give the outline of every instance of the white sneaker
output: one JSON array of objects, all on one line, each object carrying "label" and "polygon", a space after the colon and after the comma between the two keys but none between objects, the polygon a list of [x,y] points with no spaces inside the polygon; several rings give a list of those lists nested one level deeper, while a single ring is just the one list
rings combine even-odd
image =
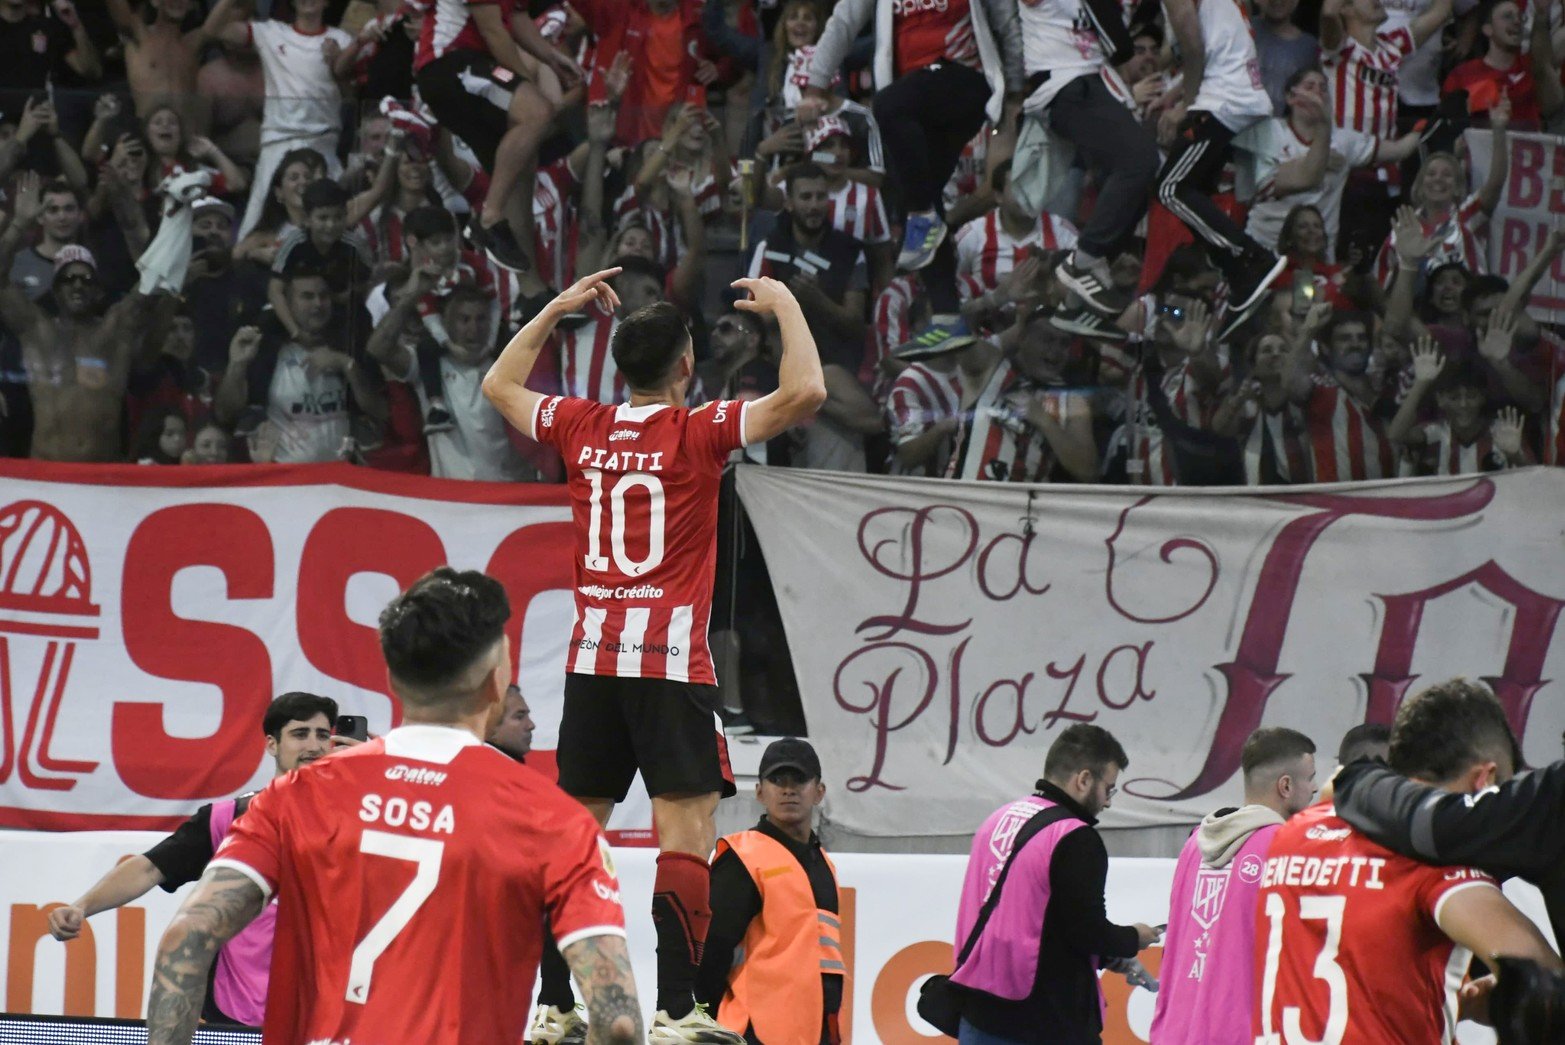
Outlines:
[{"label": "white sneaker", "polygon": [[707,1012],[705,1006],[698,1004],[684,1017],[676,1022],[662,1009],[656,1013],[648,1039],[649,1045],[687,1045],[692,1042],[701,1045],[746,1045],[742,1035],[718,1024]]},{"label": "white sneaker", "polygon": [[575,1009],[562,1010],[549,1005],[539,1005],[526,1040],[531,1045],[586,1045],[587,1025]]}]

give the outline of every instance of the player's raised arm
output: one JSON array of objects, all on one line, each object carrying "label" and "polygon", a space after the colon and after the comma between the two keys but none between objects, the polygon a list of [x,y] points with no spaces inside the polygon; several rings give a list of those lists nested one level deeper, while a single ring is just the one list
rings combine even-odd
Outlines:
[{"label": "player's raised arm", "polygon": [[745,445],[768,440],[813,416],[826,399],[827,394],[818,350],[800,305],[786,285],[775,279],[761,277],[735,280],[732,286],[749,292],[750,298],[737,300],[733,305],[737,309],[775,318],[780,328],[782,343],[782,356],[779,366],[779,386],[775,391],[749,404],[745,412]]},{"label": "player's raised arm", "polygon": [[245,874],[227,867],[208,868],[183,904],[160,941],[155,963],[148,1012],[149,1045],[189,1045],[199,1021],[211,966],[217,951],[261,912],[267,899],[260,886]]},{"label": "player's raised arm", "polygon": [[608,281],[620,273],[620,268],[612,268],[583,277],[556,297],[514,335],[485,376],[482,387],[484,395],[513,426],[531,435],[531,420],[537,404],[545,396],[526,387],[526,382],[542,349],[560,318],[597,301],[607,310],[613,311],[620,301]]},{"label": "player's raised arm", "polygon": [[588,1015],[588,1045],[615,1045],[646,1040],[625,937],[605,934],[591,936],[568,945],[562,953],[583,993]]}]

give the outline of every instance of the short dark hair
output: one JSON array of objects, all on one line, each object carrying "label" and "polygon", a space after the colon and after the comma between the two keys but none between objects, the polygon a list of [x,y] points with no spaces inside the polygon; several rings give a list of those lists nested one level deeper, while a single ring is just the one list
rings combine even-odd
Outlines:
[{"label": "short dark hair", "polygon": [[1339,328],[1356,325],[1362,326],[1367,334],[1373,334],[1374,328],[1374,320],[1372,314],[1362,311],[1352,310],[1335,311],[1322,332],[1322,343],[1328,346]]},{"label": "short dark hair", "polygon": [[786,179],[787,192],[791,195],[795,183],[801,180],[828,180],[827,172],[819,165],[813,162],[804,162],[793,166],[788,173]]},{"label": "short dark hair", "polygon": [[317,209],[347,207],[350,197],[346,189],[330,178],[320,178],[310,183],[305,189],[301,198],[302,206],[306,214]]},{"label": "short dark hair", "polygon": [[639,309],[622,320],[613,334],[611,352],[616,365],[631,389],[638,391],[651,391],[661,386],[679,358],[690,344],[690,335],[678,310],[670,303],[658,302]]},{"label": "short dark hair", "polygon": [[1340,742],[1336,757],[1339,764],[1345,765],[1363,758],[1383,757],[1382,752],[1389,747],[1391,732],[1390,727],[1381,723],[1363,723],[1349,729]]},{"label": "short dark hair", "polygon": [[1488,374],[1475,359],[1453,359],[1448,357],[1443,368],[1435,380],[1433,388],[1437,394],[1454,392],[1461,389],[1474,389],[1484,394],[1487,400],[1490,385]]},{"label": "short dark hair", "polygon": [[442,311],[454,306],[477,303],[487,307],[493,302],[491,296],[482,288],[472,284],[462,283],[452,288],[441,305]]},{"label": "short dark hair", "polygon": [[1490,273],[1471,276],[1462,294],[1461,300],[1463,308],[1470,310],[1480,298],[1507,293],[1511,285],[1504,277]]},{"label": "short dark hair", "polygon": [[379,633],[382,652],[393,680],[439,701],[450,696],[468,696],[446,692],[501,640],[511,612],[506,592],[499,582],[476,570],[459,571],[444,565],[423,576],[390,602],[379,618]]},{"label": "short dark hair", "polygon": [[1160,25],[1154,21],[1144,21],[1131,26],[1129,32],[1132,40],[1142,37],[1152,38],[1160,48],[1166,38]]},{"label": "short dark hair", "polygon": [[281,695],[272,701],[263,717],[262,726],[264,735],[278,740],[282,731],[290,722],[307,721],[319,715],[325,714],[329,724],[334,724],[338,714],[338,705],[334,699],[302,691],[293,691]]},{"label": "short dark hair", "polygon": [[1178,289],[1178,284],[1193,280],[1210,272],[1212,267],[1205,250],[1200,244],[1186,243],[1175,248],[1168,256],[1154,287],[1154,293],[1160,296],[1172,293],[1184,293]]},{"label": "short dark hair", "polygon": [[1285,95],[1299,85],[1308,76],[1313,74],[1325,77],[1325,72],[1319,64],[1310,64],[1296,70],[1285,80]]},{"label": "short dark hair", "polygon": [[403,219],[402,227],[404,236],[423,240],[443,234],[455,235],[457,231],[457,223],[454,215],[444,208],[430,205],[423,205],[410,210]]},{"label": "short dark hair", "polygon": [[1111,763],[1123,770],[1128,768],[1129,759],[1122,746],[1112,734],[1102,727],[1085,723],[1076,723],[1067,728],[1054,741],[1047,754],[1044,767],[1044,778],[1051,780],[1065,780],[1084,769],[1102,777]]},{"label": "short dark hair", "polygon": [[1285,727],[1266,727],[1255,730],[1246,740],[1241,751],[1241,765],[1243,774],[1247,777],[1258,769],[1315,754],[1317,749],[1315,743],[1304,733]]},{"label": "short dark hair", "polygon": [[297,281],[309,279],[319,279],[329,282],[329,277],[322,267],[317,264],[301,262],[288,266],[281,277],[284,285],[290,287]]},{"label": "short dark hair", "polygon": [[1437,684],[1411,697],[1399,707],[1390,735],[1389,763],[1399,774],[1439,784],[1451,781],[1475,764],[1508,755],[1515,761],[1519,750],[1502,705],[1488,688],[1462,677]]},{"label": "short dark hair", "polygon": [[82,192],[64,178],[57,178],[47,183],[40,192],[39,200],[52,195],[69,195],[77,202],[78,206],[85,207],[87,202]]}]

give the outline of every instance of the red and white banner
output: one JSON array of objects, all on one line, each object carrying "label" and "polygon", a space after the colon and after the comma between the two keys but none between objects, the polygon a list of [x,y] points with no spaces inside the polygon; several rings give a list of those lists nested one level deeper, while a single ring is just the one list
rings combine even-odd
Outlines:
[{"label": "red and white banner", "polygon": [[[1565,138],[1546,134],[1515,132],[1508,134],[1509,168],[1500,201],[1488,227],[1488,263],[1491,272],[1512,281],[1542,251],[1548,235],[1565,217]],[[1535,288],[1528,311],[1539,321],[1565,323],[1565,258],[1556,258]],[[1463,134],[1469,153],[1468,191],[1476,191],[1485,182],[1493,156],[1492,131],[1471,129]]]},{"label": "red and white banner", "polygon": [[738,485],[774,579],[812,741],[824,762],[834,822],[870,835],[965,834],[1040,776],[1046,748],[1072,722],[1093,722],[1114,732],[1131,758],[1105,827],[1187,824],[1241,797],[1237,777],[1242,743],[1257,726],[1293,726],[1316,739],[1324,771],[1345,730],[1362,721],[1389,722],[1403,698],[1425,684],[1459,675],[1482,678],[1494,688],[1534,764],[1556,760],[1565,719],[1565,648],[1558,631],[1565,600],[1565,471],[1537,468],[1492,476],[1282,489],[1139,492],[1106,488],[915,480],[742,467]]},{"label": "red and white banner", "polygon": [[[272,773],[259,722],[270,699],[292,689],[336,698],[343,713],[368,716],[372,733],[385,732],[400,716],[387,685],[375,629],[379,612],[398,591],[439,564],[484,570],[505,584],[513,610],[511,638],[519,681],[538,723],[536,762],[550,763],[557,731],[572,610],[572,537],[564,486],[443,481],[338,465],[211,467],[74,466],[0,460],[0,828],[169,828],[203,803],[263,785]],[[633,833],[651,825],[644,802],[614,822]]]}]

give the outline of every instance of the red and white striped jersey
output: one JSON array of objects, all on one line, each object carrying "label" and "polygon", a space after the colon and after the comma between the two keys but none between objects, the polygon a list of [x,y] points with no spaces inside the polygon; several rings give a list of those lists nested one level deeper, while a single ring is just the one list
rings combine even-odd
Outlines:
[{"label": "red and white striped jersey", "polygon": [[1036,224],[1023,238],[1014,237],[1005,228],[997,209],[982,217],[967,223],[956,234],[958,289],[964,302],[997,288],[1016,266],[1033,254],[1075,247],[1078,232],[1069,221],[1048,212],[1041,213]]},{"label": "red and white striped jersey", "polygon": [[[685,254],[684,239],[677,216],[673,211],[660,208],[643,199],[632,184],[626,188],[615,202],[613,210],[617,228],[622,229],[628,224],[639,219],[648,229],[654,241],[655,260],[666,269],[672,269]],[[698,210],[704,218],[709,219],[722,211],[722,195],[714,175],[708,170],[694,183],[693,190]],[[730,161],[730,181],[738,176],[737,167]]]},{"label": "red and white striped jersey", "polygon": [[1328,377],[1317,376],[1310,398],[1303,404],[1312,460],[1313,481],[1322,483],[1355,480],[1392,478],[1396,476],[1397,453],[1385,431],[1385,423],[1368,408],[1364,407],[1341,385]]},{"label": "red and white striped jersey", "polygon": [[[1123,431],[1128,442],[1127,479],[1132,485],[1176,486],[1174,450],[1165,440],[1150,401],[1146,369],[1137,363],[1132,373],[1129,389],[1128,404],[1130,410]],[[1217,404],[1214,397],[1198,388],[1187,361],[1164,370],[1160,386],[1176,419],[1198,428],[1207,427]]]},{"label": "red and white striped jersey", "polygon": [[734,400],[713,401],[695,409],[662,405],[612,406],[559,396],[539,401],[529,427],[532,438],[553,445],[564,458],[577,542],[575,615],[566,668],[573,673],[628,678],[658,678],[709,685],[717,684],[707,638],[714,582],[718,499],[722,470],[732,451],[744,447],[744,416],[749,404]]},{"label": "red and white striped jersey", "polygon": [[402,227],[403,215],[390,205],[381,205],[361,221],[358,228],[371,255],[377,263],[400,263],[406,258],[406,247],[403,237]]},{"label": "red and white striped jersey", "polygon": [[888,219],[879,190],[862,182],[847,180],[841,188],[831,192],[828,207],[828,221],[834,228],[851,236],[868,246],[887,243],[892,240]]},{"label": "red and white striped jersey", "polygon": [[1405,57],[1414,50],[1414,41],[1408,29],[1399,28],[1377,34],[1374,47],[1366,47],[1347,34],[1336,50],[1323,55],[1323,65],[1335,102],[1335,126],[1379,137],[1395,137],[1398,99],[1398,68]]},{"label": "red and white striped jersey", "polygon": [[1086,405],[1066,389],[1041,389],[1018,373],[1008,361],[1000,361],[969,411],[964,413],[957,435],[957,448],[946,467],[947,478],[1012,482],[1046,482],[1056,463],[1055,453],[1043,434],[1022,420],[1030,400],[1037,399],[1054,419],[1063,424],[1073,412],[1087,409]]},{"label": "red and white striped jersey", "polygon": [[607,404],[623,402],[627,395],[625,384],[612,357],[612,338],[618,323],[617,317],[594,306],[588,308],[588,321],[569,328],[557,328],[554,335],[559,349],[562,386],[567,396]]},{"label": "red and white striped jersey", "polygon": [[494,5],[499,6],[503,22],[509,23],[515,0],[434,0],[432,8],[425,16],[415,49],[413,67],[415,72],[452,50],[471,51],[489,55],[489,50],[471,17],[470,8],[477,6]]},{"label": "red and white striped jersey", "polygon": [[[1487,274],[1487,233],[1488,217],[1476,192],[1466,198],[1440,222],[1421,219],[1424,233],[1432,240],[1432,251],[1423,265],[1426,272],[1451,262],[1460,264],[1474,275]],[[1376,257],[1377,279],[1388,289],[1398,269],[1394,227]]]},{"label": "red and white striped jersey", "polygon": [[1451,476],[1503,471],[1508,465],[1504,455],[1497,450],[1487,426],[1472,442],[1463,443],[1457,439],[1448,422],[1442,420],[1422,425],[1421,429],[1432,456],[1435,476]]},{"label": "red and white striped jersey", "polygon": [[884,386],[882,363],[897,348],[912,338],[911,314],[914,304],[924,293],[921,279],[917,273],[907,273],[894,277],[876,298],[873,308],[873,358],[867,357],[860,376],[863,381],[874,386],[876,399],[884,404],[889,389]]},{"label": "red and white striped jersey", "polygon": [[540,276],[550,287],[562,289],[574,282],[576,255],[579,244],[579,230],[575,204],[578,181],[566,157],[538,170],[534,186],[533,211],[535,230],[535,248]]},{"label": "red and white striped jersey", "polygon": [[984,187],[989,138],[994,126],[986,121],[978,133],[964,145],[954,169],[943,190],[943,204],[948,212],[962,197],[975,195]]},{"label": "red and white striped jersey", "polygon": [[1250,486],[1309,483],[1312,477],[1311,452],[1304,414],[1296,404],[1287,403],[1277,411],[1266,410],[1259,403],[1247,403],[1241,422],[1243,436],[1242,451],[1246,482]]},{"label": "red and white striped jersey", "polygon": [[[922,435],[928,428],[944,419],[957,416],[961,408],[962,386],[960,372],[941,373],[922,363],[913,363],[898,376],[892,386],[886,404],[892,442],[895,446]],[[944,475],[952,448],[949,444],[941,447],[931,464],[914,469],[893,469],[905,474]]]}]

